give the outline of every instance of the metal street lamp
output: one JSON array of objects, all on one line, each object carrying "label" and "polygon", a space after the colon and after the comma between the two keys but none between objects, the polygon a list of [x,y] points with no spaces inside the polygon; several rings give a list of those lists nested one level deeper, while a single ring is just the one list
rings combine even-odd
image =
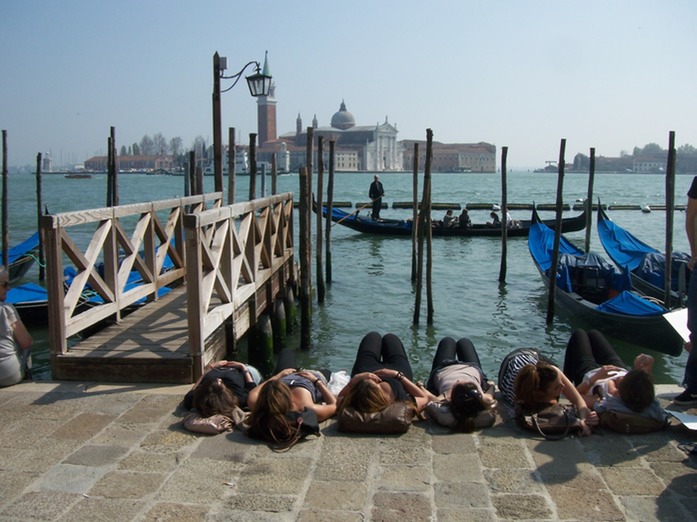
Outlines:
[{"label": "metal street lamp", "polygon": [[[268,74],[266,58],[263,73],[260,63],[256,61],[249,61],[238,73],[225,77],[224,72],[227,68],[227,57],[222,57],[216,52],[213,57],[213,94],[212,98],[213,110],[213,137],[214,159],[214,183],[216,192],[222,192],[223,188],[222,171],[222,141],[221,108],[220,96],[222,92],[226,92],[232,89],[238,82],[245,70],[252,65],[256,65],[256,72],[246,78],[250,93],[254,97],[269,96],[272,77]],[[221,91],[220,79],[230,79],[234,80],[231,86]]]}]

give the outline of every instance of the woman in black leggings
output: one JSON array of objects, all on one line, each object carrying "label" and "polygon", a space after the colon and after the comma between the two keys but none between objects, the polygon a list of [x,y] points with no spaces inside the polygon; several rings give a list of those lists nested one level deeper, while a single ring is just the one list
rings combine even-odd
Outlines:
[{"label": "woman in black leggings", "polygon": [[352,379],[338,395],[339,411],[348,406],[353,407],[357,412],[374,413],[381,411],[391,404],[398,401],[407,401],[419,412],[428,401],[427,393],[413,382],[413,373],[402,342],[398,337],[390,333],[383,336],[376,332],[370,332],[362,340],[359,346],[354,365],[351,373]]}]

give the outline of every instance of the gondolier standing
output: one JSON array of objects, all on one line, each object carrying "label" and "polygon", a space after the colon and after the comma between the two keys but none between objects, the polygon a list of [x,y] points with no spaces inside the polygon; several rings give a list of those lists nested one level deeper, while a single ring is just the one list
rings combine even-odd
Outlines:
[{"label": "gondolier standing", "polygon": [[371,183],[369,191],[369,196],[372,202],[372,219],[377,221],[380,217],[380,213],[382,201],[382,197],[384,194],[383,184],[379,181],[379,175],[374,175],[374,181]]}]

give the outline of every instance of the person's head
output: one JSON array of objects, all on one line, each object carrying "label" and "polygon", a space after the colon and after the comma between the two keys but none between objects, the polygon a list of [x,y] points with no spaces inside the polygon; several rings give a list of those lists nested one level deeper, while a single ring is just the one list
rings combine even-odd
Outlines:
[{"label": "person's head", "polygon": [[462,215],[468,215],[468,210],[465,208],[463,208],[461,214]]},{"label": "person's head", "polygon": [[548,403],[553,401],[561,394],[563,387],[560,372],[552,365],[543,361],[539,361],[538,363],[525,365],[519,372],[516,378],[514,386],[515,400],[524,404]]},{"label": "person's head", "polygon": [[248,435],[274,443],[280,448],[289,448],[299,440],[300,434],[300,426],[285,415],[293,410],[293,406],[290,387],[279,380],[275,379],[267,382],[261,389],[248,421],[249,426]]},{"label": "person's head", "polygon": [[629,409],[637,413],[641,412],[649,406],[655,399],[655,392],[653,379],[651,375],[642,370],[634,369],[626,374],[618,383],[618,390],[620,398]]},{"label": "person's head", "polygon": [[193,404],[194,408],[204,417],[209,417],[213,415],[219,414],[231,417],[234,409],[239,406],[239,399],[225,386],[220,378],[212,378],[208,379],[203,379],[197,386],[194,391]]},{"label": "person's head", "polygon": [[451,216],[453,214],[453,210],[452,209],[448,209],[446,212],[446,215]]},{"label": "person's head", "polygon": [[450,410],[456,421],[455,429],[464,432],[469,433],[475,430],[476,426],[476,417],[482,412],[492,409],[496,402],[483,394],[479,388],[473,383],[469,382],[465,383],[457,382],[451,390],[449,402]]},{"label": "person's head", "polygon": [[490,214],[490,217],[493,219],[498,219],[498,216],[496,212],[492,211]]},{"label": "person's head", "polygon": [[346,395],[341,402],[340,408],[351,407],[357,411],[365,413],[375,413],[381,411],[389,406],[390,402],[378,384],[370,379],[362,379],[352,385]]},{"label": "person's head", "polygon": [[378,175],[374,175],[374,181],[377,181],[375,182],[379,181],[379,177]]},{"label": "person's head", "polygon": [[5,266],[0,266],[0,301],[4,301],[6,297],[7,292],[9,289],[10,284],[9,279],[9,272]]}]

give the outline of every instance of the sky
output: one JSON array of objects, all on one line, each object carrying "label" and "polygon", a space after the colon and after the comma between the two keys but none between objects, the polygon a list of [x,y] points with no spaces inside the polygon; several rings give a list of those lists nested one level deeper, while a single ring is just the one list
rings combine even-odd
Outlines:
[{"label": "sky", "polygon": [[[508,168],[535,168],[558,158],[561,138],[566,139],[566,160],[595,146],[597,156],[616,156],[653,142],[667,149],[670,130],[675,132],[677,145],[697,145],[697,31],[697,3],[692,0],[533,1],[405,0],[298,1],[130,0],[0,0],[0,129],[6,130],[9,166],[35,165],[37,153],[51,153],[55,165],[79,164],[93,155],[104,155],[111,126],[115,127],[117,149],[161,132],[167,140],[180,136],[187,151],[198,135],[212,143],[212,57],[216,51],[227,58],[230,75],[252,60],[263,61],[266,50],[276,89],[278,134],[294,131],[298,113],[307,128],[316,114],[319,126],[327,126],[343,100],[359,126],[388,122],[397,126],[399,139],[424,139],[430,127],[436,141],[464,143],[487,142],[496,144],[498,164],[502,146],[508,146]],[[227,127],[235,127],[242,143],[248,143],[248,134],[256,131],[256,104],[243,82],[222,96],[222,128],[227,142]]]}]

